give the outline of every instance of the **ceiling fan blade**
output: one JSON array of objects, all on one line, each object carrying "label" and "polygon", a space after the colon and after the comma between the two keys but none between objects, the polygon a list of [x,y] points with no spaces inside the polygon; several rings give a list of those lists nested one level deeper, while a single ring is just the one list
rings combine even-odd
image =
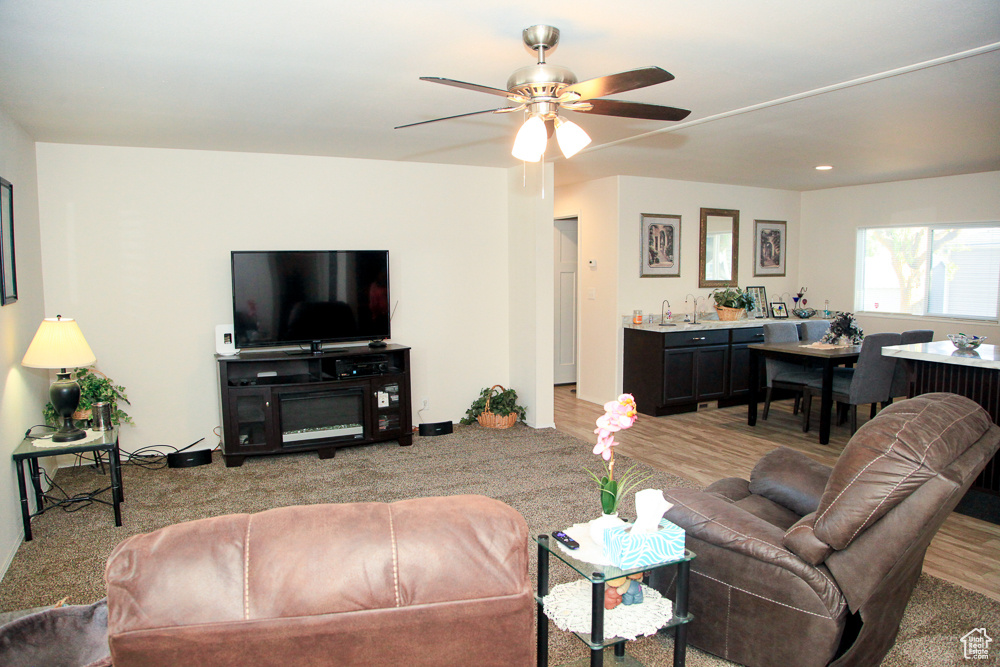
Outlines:
[{"label": "ceiling fan blade", "polygon": [[452,119],[489,113],[501,113],[516,110],[516,107],[502,107],[504,108],[490,109],[474,112],[465,113],[456,115],[418,122],[397,126],[393,129],[401,129],[426,124]]},{"label": "ceiling fan blade", "polygon": [[521,103],[530,101],[526,97],[512,93],[508,91],[496,88],[444,78],[438,77],[420,77],[420,80],[427,81],[474,91],[481,92],[506,97],[514,101]]},{"label": "ceiling fan blade", "polygon": [[579,109],[572,109],[579,112],[602,115],[653,120],[664,121],[679,121],[687,117],[692,112],[688,110],[665,106],[615,100],[599,99],[592,99],[587,102],[593,107],[589,110]]},{"label": "ceiling fan blade", "polygon": [[581,101],[641,88],[669,81],[675,79],[673,75],[659,67],[650,66],[586,80],[572,85],[562,91],[563,96],[568,92],[578,94]]}]

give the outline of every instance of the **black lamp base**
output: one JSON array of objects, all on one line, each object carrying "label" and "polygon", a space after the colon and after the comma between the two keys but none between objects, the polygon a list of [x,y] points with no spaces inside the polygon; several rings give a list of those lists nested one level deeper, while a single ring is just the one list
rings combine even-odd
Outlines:
[{"label": "black lamp base", "polygon": [[75,380],[70,379],[70,375],[66,368],[57,374],[57,380],[50,386],[50,399],[56,412],[64,420],[62,425],[52,438],[52,442],[72,442],[86,437],[86,432],[74,425],[72,416],[78,406],[81,392],[79,385]]},{"label": "black lamp base", "polygon": [[72,419],[70,418],[69,423],[62,426],[52,437],[51,441],[60,443],[77,441],[86,437],[86,431],[72,425]]}]

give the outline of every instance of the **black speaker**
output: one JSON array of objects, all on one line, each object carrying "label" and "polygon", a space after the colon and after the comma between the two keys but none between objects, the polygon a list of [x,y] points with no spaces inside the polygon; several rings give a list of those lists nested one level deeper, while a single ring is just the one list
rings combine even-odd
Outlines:
[{"label": "black speaker", "polygon": [[199,450],[170,453],[167,456],[168,468],[180,468],[193,467],[211,463],[212,459],[212,450],[204,450]]},{"label": "black speaker", "polygon": [[449,421],[444,422],[428,423],[419,424],[418,429],[419,435],[424,436],[436,436],[450,434],[453,432],[453,423]]}]

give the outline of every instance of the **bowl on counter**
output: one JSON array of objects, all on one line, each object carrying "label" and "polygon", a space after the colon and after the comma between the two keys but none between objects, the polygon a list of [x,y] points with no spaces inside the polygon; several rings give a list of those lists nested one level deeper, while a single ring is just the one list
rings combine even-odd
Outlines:
[{"label": "bowl on counter", "polygon": [[986,340],[987,336],[977,336],[964,334],[958,333],[960,334],[948,334],[948,337],[958,350],[973,350],[977,348]]},{"label": "bowl on counter", "polygon": [[812,317],[816,314],[817,310],[810,308],[794,308],[792,311],[795,316],[802,319],[807,319]]}]

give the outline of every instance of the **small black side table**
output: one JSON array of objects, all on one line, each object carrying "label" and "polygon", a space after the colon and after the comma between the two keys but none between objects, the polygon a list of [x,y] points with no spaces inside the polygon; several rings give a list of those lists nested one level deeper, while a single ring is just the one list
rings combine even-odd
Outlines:
[{"label": "small black side table", "polygon": [[[46,511],[45,503],[46,495],[42,492],[38,459],[46,457],[68,454],[108,452],[109,456],[110,486],[97,492],[112,491],[112,502],[93,497],[87,499],[112,506],[114,510],[115,526],[122,526],[120,504],[123,500],[119,443],[118,442],[118,427],[114,427],[110,430],[97,433],[96,439],[91,439],[91,430],[86,439],[57,446],[38,446],[39,439],[25,438],[12,454],[17,471],[23,525],[26,542],[32,540],[30,520]],[[35,496],[37,512],[30,514],[24,466],[27,461]],[[40,440],[48,445],[52,445],[51,440]]]}]

